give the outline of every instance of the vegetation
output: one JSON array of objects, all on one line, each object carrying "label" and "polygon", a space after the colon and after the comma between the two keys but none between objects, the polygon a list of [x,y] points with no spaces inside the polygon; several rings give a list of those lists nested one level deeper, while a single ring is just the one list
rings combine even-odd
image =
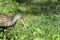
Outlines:
[{"label": "vegetation", "polygon": [[0,29],[0,40],[4,40],[3,39],[8,40],[60,40],[60,0],[0,0],[0,13],[3,13],[9,15],[12,19],[14,15],[18,13],[19,13],[23,14],[25,23],[27,27],[27,29],[24,29],[23,25],[21,24],[19,20],[17,22],[15,26],[11,28],[8,28],[4,35],[7,37],[3,38],[2,38],[3,36],[3,34],[1,30],[3,29]]}]

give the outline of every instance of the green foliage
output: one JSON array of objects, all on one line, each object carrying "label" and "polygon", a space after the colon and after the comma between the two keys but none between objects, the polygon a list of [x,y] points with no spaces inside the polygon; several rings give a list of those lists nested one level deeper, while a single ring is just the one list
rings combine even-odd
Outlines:
[{"label": "green foliage", "polygon": [[[27,27],[27,29],[24,29],[23,25],[21,25],[20,20],[16,22],[18,23],[14,26],[15,27],[10,28],[9,27],[5,33],[7,34],[5,34],[6,36],[6,40],[60,40],[60,33],[59,35],[60,31],[60,13],[59,15],[51,14],[47,16],[48,15],[41,14],[40,16],[32,15],[31,14],[29,15],[24,17],[25,22]],[[3,34],[2,33],[2,35],[3,35]]]},{"label": "green foliage", "polygon": [[[57,14],[57,13],[60,13],[60,4],[59,3],[60,3],[60,1],[59,0],[0,0],[0,13],[4,13],[8,15],[11,16],[11,19],[14,15],[18,13],[25,13],[23,14],[24,15],[24,20],[27,27],[27,29],[24,29],[23,25],[21,23],[20,20],[17,21],[17,24],[14,27],[8,28],[5,33],[4,35],[5,35],[5,38],[3,38],[3,33],[0,31],[0,40],[6,39],[6,40],[60,40],[60,14]],[[56,14],[55,14],[56,13]],[[24,14],[25,14],[25,15]]]},{"label": "green foliage", "polygon": [[11,1],[5,0],[7,1],[0,1],[0,12],[3,13],[7,13],[14,12],[16,9],[17,3],[15,1],[14,3]]}]

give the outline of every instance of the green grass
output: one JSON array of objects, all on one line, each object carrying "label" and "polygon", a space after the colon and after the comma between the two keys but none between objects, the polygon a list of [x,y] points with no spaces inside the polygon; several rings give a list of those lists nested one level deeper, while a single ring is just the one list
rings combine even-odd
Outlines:
[{"label": "green grass", "polygon": [[60,40],[60,14],[57,15],[55,14],[43,15],[45,14],[38,15],[34,15],[28,14],[30,15],[24,15],[24,20],[27,27],[27,29],[24,29],[23,25],[21,24],[20,20],[18,20],[15,26],[11,28],[8,28],[5,35],[6,35],[7,39],[6,37],[6,40]]}]

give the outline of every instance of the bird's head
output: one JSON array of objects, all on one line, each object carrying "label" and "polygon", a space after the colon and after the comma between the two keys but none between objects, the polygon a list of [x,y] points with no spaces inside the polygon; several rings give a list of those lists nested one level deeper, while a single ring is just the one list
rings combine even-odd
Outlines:
[{"label": "bird's head", "polygon": [[24,18],[21,14],[17,14],[16,13],[15,18],[21,21],[24,26],[25,29],[26,27],[26,26],[24,22]]},{"label": "bird's head", "polygon": [[21,14],[17,14],[14,16],[18,19],[23,19],[23,16]]}]

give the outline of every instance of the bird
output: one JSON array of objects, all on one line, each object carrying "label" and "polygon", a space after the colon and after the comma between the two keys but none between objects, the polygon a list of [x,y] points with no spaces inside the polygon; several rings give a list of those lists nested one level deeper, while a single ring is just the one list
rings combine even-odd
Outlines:
[{"label": "bird", "polygon": [[0,14],[0,28],[3,28],[3,32],[5,28],[6,30],[6,28],[14,26],[16,24],[17,20],[20,20],[24,26],[25,29],[26,27],[24,21],[24,19],[22,15],[20,14],[16,14],[12,20],[8,15],[4,14]]},{"label": "bird", "polygon": [[12,20],[8,15],[7,15],[3,13],[1,13],[0,16],[0,28],[3,28],[3,31],[4,35],[3,33],[4,39],[5,40],[5,34],[4,36],[5,32],[4,30],[8,28],[9,27],[11,27],[15,25],[18,19],[19,20],[20,20],[24,26],[25,29],[26,27],[24,21],[24,19],[22,15],[20,14],[16,14]]}]

